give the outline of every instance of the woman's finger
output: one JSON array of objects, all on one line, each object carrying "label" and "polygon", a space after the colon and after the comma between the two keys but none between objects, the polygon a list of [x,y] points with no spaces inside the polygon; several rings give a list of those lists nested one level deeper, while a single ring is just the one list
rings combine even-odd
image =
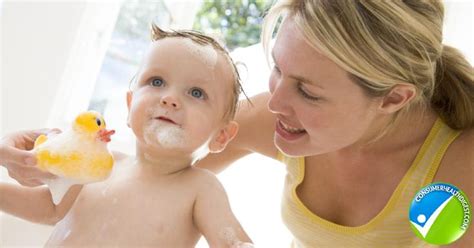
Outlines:
[{"label": "woman's finger", "polygon": [[53,133],[58,134],[62,132],[59,128],[51,128],[53,129],[48,128],[44,128],[44,129],[31,130],[29,133],[32,135],[30,137],[35,139],[42,134],[47,135]]},{"label": "woman's finger", "polygon": [[0,162],[3,164],[14,163],[16,164],[29,165],[31,166],[36,164],[36,157],[34,153],[30,151],[21,150],[11,146],[2,146],[0,149],[1,149]]},{"label": "woman's finger", "polygon": [[37,179],[41,180],[46,179],[53,179],[57,177],[57,176],[51,173],[42,170],[37,167],[33,166],[26,166],[18,164],[11,163],[7,165],[6,166],[6,167],[9,172],[9,173],[13,173],[17,178],[20,178],[26,180]]},{"label": "woman's finger", "polygon": [[38,180],[17,180],[17,182],[24,186],[31,187],[35,187],[40,186],[45,184]]},{"label": "woman's finger", "polygon": [[37,179],[27,179],[19,175],[12,171],[9,171],[8,173],[11,178],[12,178],[20,184],[24,186],[30,187],[34,187],[39,186],[44,184],[41,180]]},{"label": "woman's finger", "polygon": [[[34,187],[37,186],[42,185],[42,183],[36,180],[32,181],[33,180],[28,180],[21,177],[13,171],[8,171],[8,173],[9,177],[13,179],[19,183],[20,184],[24,186],[30,187]],[[34,182],[35,181],[37,182]]]},{"label": "woman's finger", "polygon": [[21,177],[27,179],[53,179],[57,177],[55,175],[44,171],[36,167],[24,167],[20,169],[22,170],[17,171],[17,174]]}]

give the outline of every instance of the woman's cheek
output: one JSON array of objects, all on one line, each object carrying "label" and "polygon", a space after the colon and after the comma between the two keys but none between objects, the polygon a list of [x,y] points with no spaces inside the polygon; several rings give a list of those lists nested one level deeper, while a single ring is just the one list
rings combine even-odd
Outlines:
[{"label": "woman's cheek", "polygon": [[301,123],[307,131],[315,131],[321,129],[324,124],[324,120],[325,118],[323,114],[313,107],[314,108],[308,108],[304,106],[300,106],[301,112],[297,113],[300,118]]}]

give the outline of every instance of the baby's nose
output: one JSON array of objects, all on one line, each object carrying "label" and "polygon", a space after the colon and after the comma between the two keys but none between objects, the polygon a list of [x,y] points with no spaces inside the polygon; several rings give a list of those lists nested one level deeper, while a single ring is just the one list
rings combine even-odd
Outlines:
[{"label": "baby's nose", "polygon": [[161,103],[164,106],[172,107],[173,108],[178,109],[182,106],[181,105],[177,98],[170,95],[168,95],[163,97],[162,96],[160,104]]}]

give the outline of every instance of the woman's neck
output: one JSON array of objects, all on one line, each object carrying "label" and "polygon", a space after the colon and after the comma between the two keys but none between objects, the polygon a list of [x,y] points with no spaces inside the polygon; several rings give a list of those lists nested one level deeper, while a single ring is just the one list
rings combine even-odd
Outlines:
[{"label": "woman's neck", "polygon": [[[352,145],[337,151],[329,153],[325,157],[330,160],[330,163],[336,165],[340,164],[346,166],[353,163],[356,166],[366,164],[370,161],[382,159],[387,156],[411,148],[418,148],[423,143],[431,129],[438,116],[431,110],[422,111],[424,110],[414,108],[410,112],[403,116],[395,123],[391,126],[388,126],[392,118],[387,118],[381,119],[373,125],[371,134],[367,135],[365,139]],[[377,138],[380,134],[387,126],[391,127],[381,137]]]},{"label": "woman's neck", "polygon": [[[425,140],[431,129],[437,117],[432,111],[423,113],[415,111],[412,111],[394,124],[387,133],[372,143],[365,145],[355,145],[347,147],[343,149],[316,157],[310,157],[306,158],[307,165],[316,164],[321,165],[318,170],[327,172],[327,177],[334,181],[345,185],[349,182],[354,185],[362,184],[365,185],[370,181],[387,180],[387,177],[396,177],[404,174],[410,166],[419,149]],[[374,132],[373,137],[377,137],[377,132]],[[378,125],[383,126],[384,122]]]}]

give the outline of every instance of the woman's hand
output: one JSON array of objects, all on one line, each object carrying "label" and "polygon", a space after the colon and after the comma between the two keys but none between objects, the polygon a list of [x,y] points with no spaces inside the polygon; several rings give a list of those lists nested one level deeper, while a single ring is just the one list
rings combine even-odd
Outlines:
[{"label": "woman's hand", "polygon": [[22,185],[32,187],[42,185],[41,179],[48,179],[56,177],[52,174],[44,171],[35,166],[37,162],[34,153],[30,151],[33,150],[34,142],[38,136],[42,134],[58,133],[62,132],[58,129],[41,129],[37,130],[22,131],[8,134],[0,139],[0,165],[2,165],[8,170],[9,176],[16,180]]}]

